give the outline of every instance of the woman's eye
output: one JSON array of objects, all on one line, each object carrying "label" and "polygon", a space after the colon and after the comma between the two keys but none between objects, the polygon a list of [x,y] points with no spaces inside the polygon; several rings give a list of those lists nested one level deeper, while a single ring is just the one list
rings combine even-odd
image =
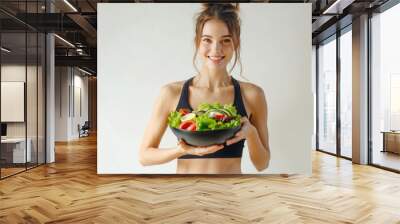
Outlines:
[{"label": "woman's eye", "polygon": [[230,39],[224,39],[223,42],[224,44],[228,44],[232,42],[231,41]]},{"label": "woman's eye", "polygon": [[203,39],[203,42],[207,43],[211,43],[211,40],[206,38],[207,39]]}]

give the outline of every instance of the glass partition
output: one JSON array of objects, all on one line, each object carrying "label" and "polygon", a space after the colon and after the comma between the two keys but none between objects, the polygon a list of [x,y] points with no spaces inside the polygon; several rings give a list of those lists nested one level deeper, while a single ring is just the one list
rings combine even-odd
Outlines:
[{"label": "glass partition", "polygon": [[341,145],[340,150],[341,156],[352,158],[352,38],[351,25],[347,31],[340,36],[340,116],[341,126],[340,124],[341,132],[340,130]]},{"label": "glass partition", "polygon": [[318,107],[319,105],[318,112],[319,117],[318,122],[318,146],[320,150],[336,154],[336,41],[335,37],[332,37],[331,40],[319,45],[318,52]]},{"label": "glass partition", "polygon": [[[14,18],[12,14],[6,14],[0,11],[0,45],[1,49],[0,62],[0,79],[1,83],[0,88],[1,92],[0,105],[1,136],[0,153],[0,177],[1,179],[39,165],[45,163],[45,63],[46,56],[45,47],[46,42],[45,35],[31,26]],[[1,1],[0,6],[9,9],[15,9],[15,16],[20,16],[27,12],[30,13],[43,13],[44,9],[45,1]]]},{"label": "glass partition", "polygon": [[45,99],[46,99],[45,95],[46,91],[45,90],[46,86],[45,81],[46,81],[45,76],[46,55],[45,48],[46,43],[45,34],[41,33],[38,33],[38,49],[37,82],[37,95],[38,93],[37,99],[38,103],[37,108],[37,126],[38,130],[37,137],[37,146],[38,148],[37,153],[38,153],[37,157],[37,161],[39,165],[44,164],[46,160],[45,149],[45,120]]},{"label": "glass partition", "polygon": [[2,49],[1,56],[1,108],[1,121],[3,128],[1,143],[1,154],[2,168],[1,172],[2,178],[26,170],[26,162],[31,162],[31,151],[26,149],[26,89],[26,77],[27,71],[26,60],[27,56],[26,39],[26,32],[20,32],[18,33],[1,33],[1,45]]},{"label": "glass partition", "polygon": [[27,97],[26,101],[27,105],[26,109],[27,111],[27,150],[31,152],[30,155],[30,161],[28,161],[27,166],[29,168],[37,165],[37,161],[38,153],[37,154],[38,146],[37,142],[38,123],[38,100],[37,102],[38,95],[38,90],[37,86],[38,82],[38,50],[37,48],[38,36],[36,32],[28,32],[27,35],[27,83]]}]

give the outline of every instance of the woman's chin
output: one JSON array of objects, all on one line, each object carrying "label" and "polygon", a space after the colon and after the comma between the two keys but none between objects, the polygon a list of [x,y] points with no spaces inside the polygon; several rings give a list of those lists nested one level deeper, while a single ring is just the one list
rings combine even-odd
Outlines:
[{"label": "woman's chin", "polygon": [[208,64],[207,66],[208,70],[212,70],[215,71],[213,70],[217,71],[222,70],[220,71],[226,70],[226,65],[224,64]]}]

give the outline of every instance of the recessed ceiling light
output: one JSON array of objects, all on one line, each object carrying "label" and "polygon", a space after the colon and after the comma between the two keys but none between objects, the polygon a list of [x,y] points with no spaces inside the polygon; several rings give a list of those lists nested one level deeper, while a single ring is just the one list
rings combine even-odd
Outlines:
[{"label": "recessed ceiling light", "polygon": [[356,1],[354,0],[337,0],[333,2],[328,8],[324,10],[322,14],[326,15],[329,14],[342,14],[344,9],[346,8],[354,2]]},{"label": "recessed ceiling light", "polygon": [[4,47],[1,47],[1,51],[3,51],[7,53],[10,53],[12,51]]},{"label": "recessed ceiling light", "polygon": [[78,10],[69,2],[67,1],[69,0],[64,0],[64,1],[73,11],[78,12]]},{"label": "recessed ceiling light", "polygon": [[[337,9],[338,4],[342,1],[341,0],[337,0],[332,4],[325,10],[324,11],[322,14],[334,13],[338,11],[338,7]],[[337,14],[339,14],[338,12]]]},{"label": "recessed ceiling light", "polygon": [[84,73],[89,75],[92,76],[92,74],[87,71],[82,69],[78,67],[78,71],[79,70]]},{"label": "recessed ceiling light", "polygon": [[68,45],[74,48],[75,48],[75,45],[74,45],[70,42],[60,36],[56,34],[53,35]]}]

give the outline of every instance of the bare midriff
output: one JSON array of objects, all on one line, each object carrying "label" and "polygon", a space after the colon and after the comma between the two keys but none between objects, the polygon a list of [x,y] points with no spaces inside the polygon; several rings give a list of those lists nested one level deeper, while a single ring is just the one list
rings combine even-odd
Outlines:
[{"label": "bare midriff", "polygon": [[241,158],[208,158],[204,159],[200,158],[201,159],[178,159],[177,166],[177,173],[180,174],[241,174]]}]

